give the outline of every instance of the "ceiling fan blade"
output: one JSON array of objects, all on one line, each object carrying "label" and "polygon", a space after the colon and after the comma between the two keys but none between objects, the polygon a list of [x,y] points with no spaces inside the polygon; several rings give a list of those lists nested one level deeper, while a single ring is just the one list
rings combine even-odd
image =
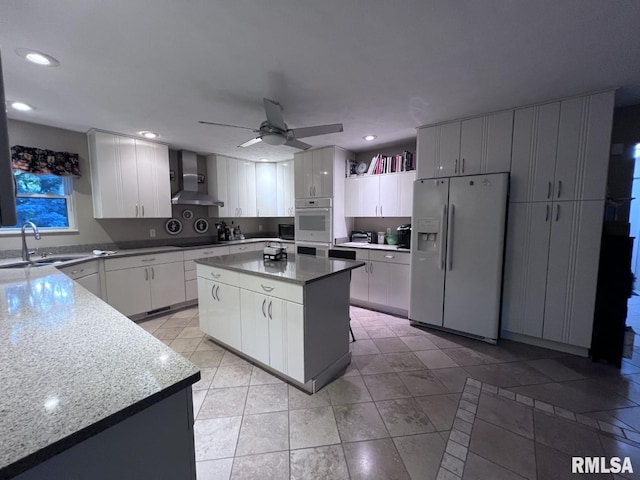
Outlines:
[{"label": "ceiling fan blade", "polygon": [[304,138],[321,135],[343,132],[343,126],[340,122],[339,124],[335,124],[316,126],[293,129],[288,131],[293,134],[293,137],[298,138]]},{"label": "ceiling fan blade", "polygon": [[256,137],[245,142],[238,146],[239,147],[248,147],[257,143],[261,142],[263,140],[259,137]]},{"label": "ceiling fan blade", "polygon": [[239,128],[243,129],[250,130],[257,132],[258,131],[252,128],[234,125],[219,123],[204,121],[198,121],[198,123],[203,124],[218,126],[222,126],[235,128]]},{"label": "ceiling fan blade", "polygon": [[289,146],[303,150],[306,150],[312,147],[310,145],[295,139],[288,139],[284,144],[288,146]]},{"label": "ceiling fan blade", "polygon": [[277,102],[264,98],[263,97],[263,101],[268,124],[274,127],[283,131],[287,131],[287,127],[284,121],[282,113],[282,109],[281,105]]}]

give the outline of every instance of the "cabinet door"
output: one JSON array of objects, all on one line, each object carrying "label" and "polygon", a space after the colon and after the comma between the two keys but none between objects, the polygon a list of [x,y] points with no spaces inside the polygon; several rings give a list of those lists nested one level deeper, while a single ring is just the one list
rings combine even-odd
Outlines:
[{"label": "cabinet door", "polygon": [[356,268],[351,271],[350,294],[350,298],[356,300],[365,301],[369,301],[369,263],[367,262],[364,267]]},{"label": "cabinet door", "polygon": [[399,216],[399,202],[398,181],[399,174],[379,175],[379,216],[384,217],[392,217]]},{"label": "cabinet door", "polygon": [[437,146],[437,127],[427,127],[418,129],[417,134],[417,178],[431,178],[436,176],[437,162],[436,158]]},{"label": "cabinet door", "polygon": [[239,216],[246,217],[257,217],[256,179],[255,163],[250,161],[238,160],[238,183],[237,187],[238,193],[238,198]]},{"label": "cabinet door", "polygon": [[404,264],[397,264],[391,263],[387,265],[389,276],[387,282],[392,287],[388,289],[387,305],[408,311],[410,299],[410,265]]},{"label": "cabinet door", "polygon": [[278,198],[277,185],[276,164],[272,163],[257,163],[255,166],[256,188],[256,197],[258,201],[256,203],[256,216],[261,217],[270,217],[278,215],[277,196]]},{"label": "cabinet door", "polygon": [[307,152],[302,152],[294,155],[295,175],[295,198],[308,198],[312,197],[313,185],[313,152]]},{"label": "cabinet door", "polygon": [[312,151],[313,173],[313,197],[333,197],[333,171],[334,149],[330,147]]},{"label": "cabinet door", "polygon": [[110,271],[106,271],[106,284],[107,302],[113,307],[124,315],[128,316],[146,312],[151,310],[150,277],[150,273],[147,267],[136,267],[134,268]]},{"label": "cabinet door", "polygon": [[172,214],[171,209],[171,190],[169,174],[169,166],[168,147],[140,140],[135,140],[138,176],[139,206],[139,216],[147,218],[170,218]]},{"label": "cabinet door", "polygon": [[171,263],[159,264],[148,267],[151,278],[150,287],[151,285],[151,305],[152,309],[160,308],[166,306],[182,303],[186,300],[185,285],[184,266],[183,262],[173,262]]},{"label": "cabinet door", "polygon": [[461,122],[460,158],[459,173],[462,175],[471,175],[481,173],[482,169],[483,149],[484,117],[469,119]]},{"label": "cabinet door", "polygon": [[387,304],[388,300],[388,292],[390,288],[395,288],[395,286],[390,283],[390,276],[391,264],[383,262],[376,262],[370,261],[368,265],[369,267],[369,289],[368,296],[370,302],[380,304]]},{"label": "cabinet door", "polygon": [[515,111],[513,133],[513,142],[510,183],[510,202],[545,201],[551,201],[553,189],[560,107],[560,102],[520,109]]},{"label": "cabinet door", "polygon": [[514,114],[513,110],[509,110],[484,117],[483,144],[483,154],[480,173],[494,173],[509,172],[511,167],[511,159],[513,128],[513,120]]},{"label": "cabinet door", "polygon": [[241,323],[237,321],[241,317],[240,294],[241,290],[237,287],[225,284],[219,283],[216,286],[215,294],[217,301],[217,307],[216,314],[219,325],[219,337],[221,341],[238,350],[242,350],[242,336]]},{"label": "cabinet door", "polygon": [[558,147],[553,198],[556,200],[599,200],[605,198],[613,108],[614,92],[605,92],[600,94],[561,101]]},{"label": "cabinet door", "polygon": [[94,273],[86,276],[85,277],[81,277],[75,280],[78,284],[82,286],[96,296],[101,298],[100,278],[98,273]]},{"label": "cabinet door", "polygon": [[583,202],[558,202],[553,205],[551,237],[550,241],[543,338],[586,348],[590,348],[597,283],[598,263],[602,226],[603,201],[587,201]]},{"label": "cabinet door", "polygon": [[205,333],[216,339],[220,339],[220,321],[222,313],[219,302],[215,295],[215,291],[218,284],[208,279],[197,277],[197,290],[199,321],[200,329]]},{"label": "cabinet door", "polygon": [[266,295],[259,294],[245,289],[240,289],[241,309],[240,313],[241,321],[241,328],[242,352],[265,364],[269,365],[269,330],[268,309],[270,298]]},{"label": "cabinet door", "polygon": [[[208,188],[209,194],[213,195],[215,198],[224,202],[224,206],[220,207],[213,207],[209,208],[210,216],[217,216],[222,217],[231,216],[235,216],[235,208],[238,204],[229,198],[229,181],[228,162],[226,157],[211,155],[207,157],[207,167],[209,172],[208,181]],[[215,167],[215,178],[211,173]]]},{"label": "cabinet door", "polygon": [[269,342],[270,366],[279,371],[302,383],[306,382],[304,366],[304,328],[303,305],[283,300],[272,298],[271,309],[269,313]]},{"label": "cabinet door", "polygon": [[360,216],[360,182],[362,177],[349,177],[345,179],[345,198],[344,215],[347,217],[356,217]]},{"label": "cabinet door", "polygon": [[361,217],[375,217],[380,216],[380,212],[379,196],[380,186],[379,179],[382,175],[365,175],[359,179],[359,202],[360,206],[359,211]]},{"label": "cabinet door", "polygon": [[460,170],[459,151],[460,153],[460,134],[461,122],[457,121],[438,126],[437,153],[437,163],[436,176],[443,177],[458,175]]},{"label": "cabinet door", "polygon": [[548,258],[549,252],[548,248],[551,228],[551,203],[511,203],[509,207],[507,228],[503,293],[502,318],[502,330],[541,338],[543,330],[544,311]]},{"label": "cabinet door", "polygon": [[238,160],[230,158],[224,158],[226,165],[226,171],[227,175],[226,179],[227,185],[227,198],[221,200],[223,200],[225,204],[226,214],[231,217],[236,217],[240,216],[239,197],[238,187],[240,183]]},{"label": "cabinet door", "polygon": [[285,207],[284,216],[288,216],[292,217],[295,216],[295,187],[294,172],[293,161],[291,160],[286,162],[283,166],[285,167],[284,176],[284,193]]},{"label": "cabinet door", "polygon": [[401,173],[398,177],[398,188],[399,192],[398,199],[398,211],[397,215],[401,217],[412,217],[414,182],[416,178],[416,171],[410,171],[412,172]]}]

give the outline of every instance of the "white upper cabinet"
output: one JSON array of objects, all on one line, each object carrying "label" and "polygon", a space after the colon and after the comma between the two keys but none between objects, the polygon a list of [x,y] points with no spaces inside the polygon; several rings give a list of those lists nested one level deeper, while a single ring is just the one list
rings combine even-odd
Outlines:
[{"label": "white upper cabinet", "polygon": [[345,217],[390,217],[411,216],[413,197],[413,182],[417,176],[415,171],[408,172],[351,177],[345,178]]},{"label": "white upper cabinet", "polygon": [[295,199],[294,170],[293,161],[287,161],[285,162],[280,162],[276,164],[276,186],[277,208],[277,216],[284,217],[295,215]]},{"label": "white upper cabinet", "polygon": [[94,130],[88,134],[90,157],[92,192],[95,218],[171,218],[171,207],[168,146]]},{"label": "white upper cabinet", "polygon": [[333,197],[334,193],[333,187],[334,171],[334,156],[335,150],[333,146],[324,148],[296,153],[294,156],[295,168],[295,198]]},{"label": "white upper cabinet", "polygon": [[207,169],[209,173],[208,188],[209,193],[224,202],[224,207],[211,207],[218,210],[209,212],[212,216],[225,217],[257,217],[256,194],[256,171],[254,162],[216,155],[208,155],[207,160]]},{"label": "white upper cabinet", "polygon": [[418,178],[445,177],[452,176],[502,172],[509,171],[511,151],[511,142],[513,123],[513,111],[509,110],[466,120],[450,122],[443,124],[418,129]]},{"label": "white upper cabinet", "polygon": [[511,202],[544,201],[599,200],[604,199],[605,195],[610,140],[613,112],[614,92],[611,91],[518,110],[515,113],[511,178]]},{"label": "white upper cabinet", "polygon": [[255,163],[256,186],[257,206],[256,216],[261,217],[269,217],[278,215],[277,200],[277,177],[276,172],[277,168],[275,163]]}]

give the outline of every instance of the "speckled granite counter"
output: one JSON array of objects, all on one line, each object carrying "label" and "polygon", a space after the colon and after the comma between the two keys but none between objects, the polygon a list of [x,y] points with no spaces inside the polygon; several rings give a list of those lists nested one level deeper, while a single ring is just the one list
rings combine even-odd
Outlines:
[{"label": "speckled granite counter", "polygon": [[96,434],[198,381],[199,369],[53,267],[36,268],[0,271],[0,379],[3,389],[0,399],[0,478],[11,477]]},{"label": "speckled granite counter", "polygon": [[222,268],[248,274],[275,279],[302,285],[309,283],[337,274],[363,266],[364,262],[357,260],[329,259],[306,255],[297,255],[289,252],[287,260],[264,262],[262,251],[219,256],[196,260],[197,263],[209,266]]}]

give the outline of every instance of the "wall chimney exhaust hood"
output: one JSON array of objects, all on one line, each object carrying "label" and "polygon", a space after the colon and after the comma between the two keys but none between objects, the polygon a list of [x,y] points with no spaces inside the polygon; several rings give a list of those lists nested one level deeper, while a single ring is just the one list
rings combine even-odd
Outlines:
[{"label": "wall chimney exhaust hood", "polygon": [[172,204],[185,205],[220,206],[224,206],[224,202],[215,199],[209,195],[198,191],[197,157],[195,152],[183,150],[178,152],[179,162],[182,166],[183,189],[173,196],[171,200]]}]

